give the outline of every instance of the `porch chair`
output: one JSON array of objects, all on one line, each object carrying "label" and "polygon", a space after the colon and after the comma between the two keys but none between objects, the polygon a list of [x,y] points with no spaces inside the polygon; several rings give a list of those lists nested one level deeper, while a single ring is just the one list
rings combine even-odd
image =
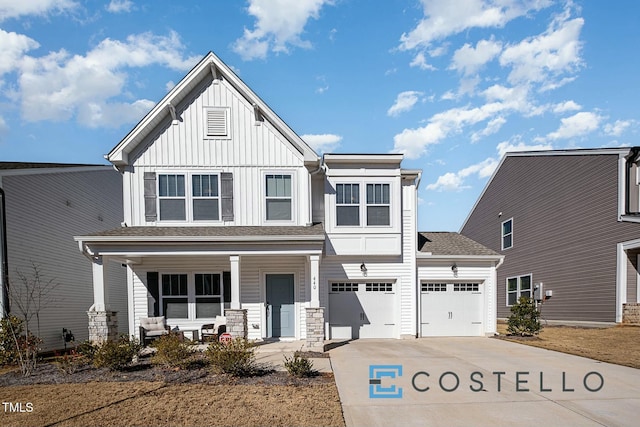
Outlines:
[{"label": "porch chair", "polygon": [[206,342],[206,338],[213,338],[213,340],[217,340],[218,336],[226,331],[226,316],[216,316],[214,323],[210,324],[204,324],[201,329],[201,337],[203,342]]},{"label": "porch chair", "polygon": [[164,315],[159,317],[141,318],[140,321],[140,338],[141,344],[146,345],[150,342],[163,335],[169,334],[170,328],[166,323]]}]

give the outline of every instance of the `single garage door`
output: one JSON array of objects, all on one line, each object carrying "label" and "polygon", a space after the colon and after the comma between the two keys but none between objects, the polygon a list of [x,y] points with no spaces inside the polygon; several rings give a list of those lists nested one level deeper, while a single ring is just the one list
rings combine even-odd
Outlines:
[{"label": "single garage door", "polygon": [[480,336],[484,334],[483,319],[483,308],[484,302],[483,285],[479,283],[421,283],[421,336]]},{"label": "single garage door", "polygon": [[396,338],[396,303],[395,282],[369,282],[365,283],[349,282],[336,282],[330,284],[329,301],[329,318],[331,339],[372,338]]}]

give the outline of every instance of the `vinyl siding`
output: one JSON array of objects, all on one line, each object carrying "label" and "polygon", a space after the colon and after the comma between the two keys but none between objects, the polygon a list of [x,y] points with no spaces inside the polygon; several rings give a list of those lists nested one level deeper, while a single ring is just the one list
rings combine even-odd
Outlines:
[{"label": "vinyl siding", "polygon": [[[291,172],[294,177],[294,220],[297,224],[304,225],[310,222],[310,176],[304,165],[303,157],[267,120],[256,125],[253,108],[239,93],[223,80],[214,85],[209,78],[196,89],[186,103],[178,108],[180,121],[172,125],[170,117],[129,156],[133,166],[126,169],[125,176],[126,184],[130,189],[130,208],[124,211],[129,215],[126,220],[130,225],[154,225],[145,221],[143,181],[144,172],[155,172],[159,170],[186,171],[198,170],[232,172],[234,180],[234,221],[222,223],[218,225],[263,225],[264,213],[262,195],[264,191],[264,173],[283,171]],[[205,136],[205,108],[210,106],[224,107],[230,109],[230,138],[210,138]]]},{"label": "vinyl siding", "polygon": [[[505,262],[498,270],[497,301],[498,317],[509,317],[510,311],[506,304],[506,278],[531,273],[533,282],[544,282],[546,290],[553,290],[553,298],[544,304],[542,314],[546,319],[614,322],[616,313],[616,244],[640,237],[639,224],[617,222],[618,184],[618,155],[601,155],[513,156],[505,159],[465,224],[461,233],[506,256]],[[501,251],[501,222],[513,217],[513,248]]]},{"label": "vinyl siding", "polygon": [[403,180],[402,191],[402,252],[403,270],[407,271],[402,281],[402,286],[399,293],[400,301],[400,336],[416,336],[417,290],[415,276],[416,269],[417,223],[416,215],[417,205],[415,184],[413,180]]},{"label": "vinyl siding", "polygon": [[[240,291],[241,307],[247,310],[247,316],[249,339],[260,339],[266,336],[265,285],[265,275],[275,273],[290,273],[295,275],[295,300],[297,317],[296,332],[298,338],[302,339],[306,337],[305,309],[309,295],[306,270],[306,258],[301,256],[278,256],[260,257],[242,256],[240,262],[240,276],[241,287]],[[133,281],[134,305],[135,320],[133,333],[138,336],[139,319],[148,317],[148,294],[146,286],[146,275],[148,271],[156,271],[160,273],[219,273],[230,270],[229,257],[146,257],[143,266],[134,267]],[[202,320],[183,320],[169,324],[170,326],[185,329],[193,328],[198,329],[206,322]]]},{"label": "vinyl siding", "polygon": [[[33,275],[32,263],[38,266],[43,282],[51,281],[57,285],[50,301],[42,311],[39,336],[44,340],[43,346],[46,350],[63,348],[62,328],[71,329],[77,342],[88,339],[88,324],[87,311],[93,303],[92,270],[91,262],[82,255],[73,237],[112,228],[118,227],[122,219],[122,176],[114,170],[97,170],[93,171],[6,176],[2,177],[2,186],[6,194],[8,260],[9,280],[14,288],[22,287],[18,271],[30,279]],[[108,304],[118,312],[119,331],[126,332],[128,328],[127,305],[126,270],[118,263],[110,263],[107,268],[107,279],[110,290]],[[15,304],[12,312],[19,314]],[[32,329],[37,332],[37,326]]]}]

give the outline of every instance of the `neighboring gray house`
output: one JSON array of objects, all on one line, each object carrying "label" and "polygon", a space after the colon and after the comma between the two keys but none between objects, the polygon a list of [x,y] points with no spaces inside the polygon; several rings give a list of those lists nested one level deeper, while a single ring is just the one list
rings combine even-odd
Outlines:
[{"label": "neighboring gray house", "polygon": [[[19,275],[33,281],[33,265],[38,266],[42,284],[50,281],[56,285],[40,314],[40,329],[38,334],[36,319],[32,320],[31,327],[43,340],[43,349],[48,350],[63,348],[62,328],[70,329],[75,336],[76,341],[87,340],[87,310],[93,301],[92,272],[91,266],[80,252],[72,236],[121,225],[122,217],[122,176],[110,166],[42,163],[0,162],[0,195],[2,199],[0,227],[0,251],[3,269],[0,276],[3,292],[0,296],[0,314],[6,314],[8,308],[12,314],[21,315],[16,304],[8,304],[8,294],[24,294],[24,284]],[[120,331],[127,332],[126,279],[126,269],[114,263],[109,269],[108,277],[113,286],[110,298],[115,310],[120,311]]]},{"label": "neighboring gray house", "polygon": [[552,297],[542,305],[542,314],[545,319],[567,321],[622,322],[625,303],[628,309],[640,300],[638,260],[640,253],[640,231],[638,171],[639,147],[631,148],[562,150],[508,153],[502,160],[461,228],[461,233],[505,256],[505,260],[498,272],[497,306],[499,319],[509,317],[511,305],[521,296],[531,296],[536,283],[543,282],[545,291],[552,290]]}]

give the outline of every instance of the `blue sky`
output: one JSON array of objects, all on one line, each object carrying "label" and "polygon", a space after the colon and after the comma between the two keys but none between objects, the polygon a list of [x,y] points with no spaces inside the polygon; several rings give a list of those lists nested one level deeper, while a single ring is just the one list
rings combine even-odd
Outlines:
[{"label": "blue sky", "polygon": [[424,169],[419,194],[419,229],[457,231],[504,153],[519,150],[608,147],[638,145],[640,85],[639,81],[640,3],[635,1],[399,0],[250,0],[246,1],[0,0],[0,161],[22,161],[104,163],[103,157],[186,72],[210,50],[232,67],[245,82],[318,152],[404,152],[404,167]]}]

